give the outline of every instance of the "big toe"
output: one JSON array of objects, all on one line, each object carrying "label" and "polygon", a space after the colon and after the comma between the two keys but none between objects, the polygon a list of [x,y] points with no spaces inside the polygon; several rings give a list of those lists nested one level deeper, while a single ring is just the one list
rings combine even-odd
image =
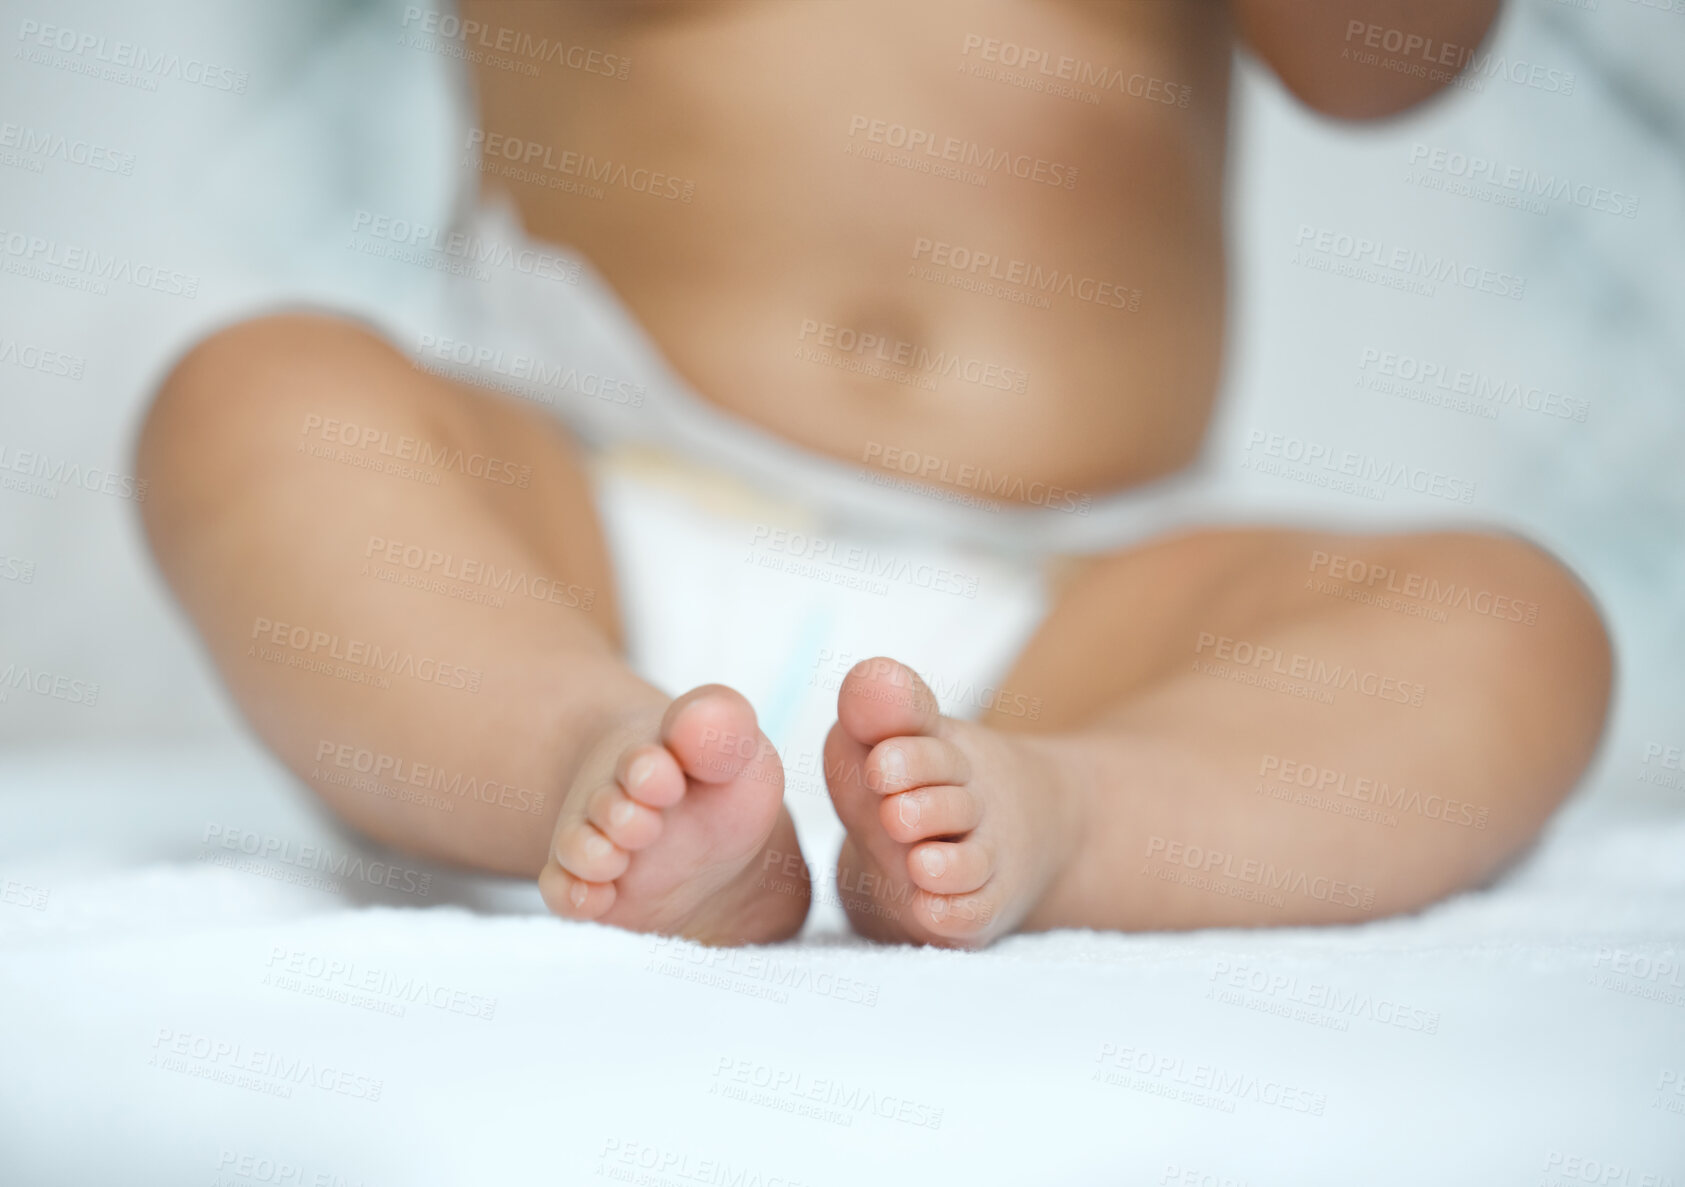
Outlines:
[{"label": "big toe", "polygon": [[875,657],[857,663],[844,680],[838,694],[838,723],[850,738],[868,749],[889,738],[934,733],[940,718],[940,711],[935,695],[911,667],[886,657]]},{"label": "big toe", "polygon": [[668,708],[661,725],[661,741],[674,756],[687,777],[703,783],[725,783],[731,781],[753,763],[768,761],[767,746],[758,728],[755,712],[746,698],[726,685],[705,684],[675,699]]}]

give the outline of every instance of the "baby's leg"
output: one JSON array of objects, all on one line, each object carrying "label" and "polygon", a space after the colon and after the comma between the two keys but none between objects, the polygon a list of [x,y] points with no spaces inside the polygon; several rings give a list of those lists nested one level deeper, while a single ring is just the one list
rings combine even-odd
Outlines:
[{"label": "baby's leg", "polygon": [[795,836],[781,802],[782,770],[741,696],[713,685],[672,704],[621,661],[613,579],[587,484],[560,424],[525,405],[420,372],[373,334],[329,317],[274,316],[224,329],[193,350],[167,378],[143,428],[136,463],[150,487],[144,515],[152,549],[255,731],[343,818],[386,844],[474,867],[535,877],[558,913],[721,940],[768,940],[793,933],[806,913],[805,895],[754,892],[761,851],[794,852]]},{"label": "baby's leg", "polygon": [[1133,929],[1343,922],[1414,909],[1487,878],[1529,842],[1587,765],[1602,730],[1612,676],[1609,645],[1597,614],[1571,576],[1545,554],[1518,540],[1467,532],[1370,538],[1239,530],[1192,534],[1098,561],[1070,584],[1002,687],[1005,710],[976,723],[943,718],[915,673],[889,660],[865,661],[845,681],[826,755],[827,780],[849,835],[839,866],[839,887],[859,929],[881,937],[978,944],[1015,928]]}]

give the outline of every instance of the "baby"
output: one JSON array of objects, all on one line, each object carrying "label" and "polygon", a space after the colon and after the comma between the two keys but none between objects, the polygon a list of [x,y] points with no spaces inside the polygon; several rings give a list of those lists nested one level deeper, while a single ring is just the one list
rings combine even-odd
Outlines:
[{"label": "baby", "polygon": [[[826,462],[904,476],[910,456],[924,486],[1061,514],[1071,495],[1123,504],[1195,458],[1218,390],[1225,299],[1222,206],[1231,59],[1238,40],[1316,112],[1355,121],[1405,110],[1449,84],[1485,36],[1498,0],[696,0],[464,0],[461,13],[407,12],[404,30],[470,61],[479,105],[468,139],[484,189],[508,194],[529,234],[588,257],[682,378],[716,410]],[[828,791],[847,834],[836,871],[844,905],[858,930],[881,940],[978,947],[1016,930],[1172,928],[1355,921],[1415,908],[1488,878],[1527,844],[1589,763],[1606,717],[1612,654],[1597,611],[1569,572],[1526,541],[1477,531],[1368,536],[1208,525],[1069,558],[1050,609],[1002,684],[1037,699],[1041,713],[945,717],[919,673],[889,655],[860,662],[843,680],[823,754]],[[431,373],[348,318],[276,314],[226,328],[194,348],[163,382],[138,442],[148,534],[159,562],[258,734],[347,821],[386,844],[480,869],[533,877],[556,915],[725,945],[777,941],[802,926],[812,890],[783,793],[782,763],[744,695],[712,683],[671,698],[629,668],[605,541],[579,444],[561,421],[526,403]],[[540,575],[569,596],[499,610],[355,577],[372,540],[420,540],[438,552]],[[520,804],[465,799],[452,812],[359,792],[321,773],[323,746],[409,757],[520,789]],[[498,481],[411,482],[310,456],[299,425],[370,425],[417,456],[479,458]],[[321,655],[374,645],[421,657],[414,680],[325,679]],[[927,356],[976,361],[967,387],[895,383],[888,369]],[[890,343],[884,367],[813,367],[800,346]],[[1352,597],[1382,578],[1411,611],[1394,614]],[[686,598],[687,573],[675,563],[664,596]],[[1283,807],[1306,797],[1363,811]]]}]

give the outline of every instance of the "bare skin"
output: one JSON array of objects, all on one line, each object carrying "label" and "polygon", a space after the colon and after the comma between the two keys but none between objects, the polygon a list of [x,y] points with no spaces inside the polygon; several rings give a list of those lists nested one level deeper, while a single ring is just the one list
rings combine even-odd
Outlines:
[{"label": "bare skin", "polygon": [[[693,204],[631,194],[607,201],[509,182],[530,231],[583,249],[704,398],[814,450],[865,464],[876,441],[1098,494],[1174,470],[1199,444],[1214,394],[1222,324],[1220,196],[1229,42],[1238,27],[1301,97],[1336,115],[1371,116],[1409,106],[1430,88],[1337,59],[1352,20],[1398,24],[1384,3],[1073,6],[1002,2],[985,6],[470,4],[465,15],[630,59],[636,86],[555,67],[533,78],[486,70],[481,133],[621,158],[695,181]],[[824,754],[832,798],[849,833],[837,879],[855,926],[879,939],[977,946],[1015,930],[1347,922],[1410,909],[1487,878],[1526,845],[1590,760],[1606,711],[1612,659],[1597,612],[1562,566],[1523,541],[1472,532],[1382,537],[1216,529],[1169,538],[1073,566],[1051,613],[1004,682],[1046,706],[1038,719],[944,719],[914,672],[884,656],[849,674]],[[811,892],[783,798],[780,762],[741,695],[714,684],[671,698],[623,663],[612,575],[577,451],[557,422],[513,401],[421,373],[372,334],[329,317],[273,316],[227,329],[194,350],[165,382],[139,441],[147,528],[158,560],[262,738],[343,817],[381,841],[446,861],[534,878],[560,916],[729,944],[782,939],[800,928]],[[807,320],[1009,364],[1032,378],[1035,399],[952,386],[919,392],[794,357]],[[921,238],[969,245],[1138,287],[1138,311],[1071,299],[1033,310],[921,278],[908,258]],[[1074,189],[999,173],[974,186],[853,155],[879,116],[1077,166]],[[966,72],[989,38],[1048,48],[1190,90],[1186,108],[1111,91],[1087,105]],[[406,546],[540,576],[567,596],[484,606],[390,579]],[[1453,605],[1442,620],[1381,610],[1330,590],[1335,556],[1485,594],[1486,610]],[[506,789],[450,804],[374,796],[342,776],[361,753]],[[421,479],[390,469],[396,441],[508,463],[495,481],[443,462]],[[1493,6],[1429,4],[1407,23],[1472,47]],[[408,649],[440,678],[369,680],[352,644]],[[1525,622],[1491,613],[1492,597],[1532,608]]]}]

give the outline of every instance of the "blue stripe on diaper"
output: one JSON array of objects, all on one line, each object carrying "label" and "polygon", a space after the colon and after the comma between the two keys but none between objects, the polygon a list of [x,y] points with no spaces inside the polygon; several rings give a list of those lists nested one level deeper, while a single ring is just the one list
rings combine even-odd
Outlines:
[{"label": "blue stripe on diaper", "polygon": [[790,649],[785,666],[773,686],[771,701],[767,706],[761,724],[762,731],[784,752],[792,741],[785,735],[794,725],[813,673],[813,667],[821,647],[830,636],[834,626],[835,614],[829,607],[821,607],[809,612],[800,631],[798,645]]}]

